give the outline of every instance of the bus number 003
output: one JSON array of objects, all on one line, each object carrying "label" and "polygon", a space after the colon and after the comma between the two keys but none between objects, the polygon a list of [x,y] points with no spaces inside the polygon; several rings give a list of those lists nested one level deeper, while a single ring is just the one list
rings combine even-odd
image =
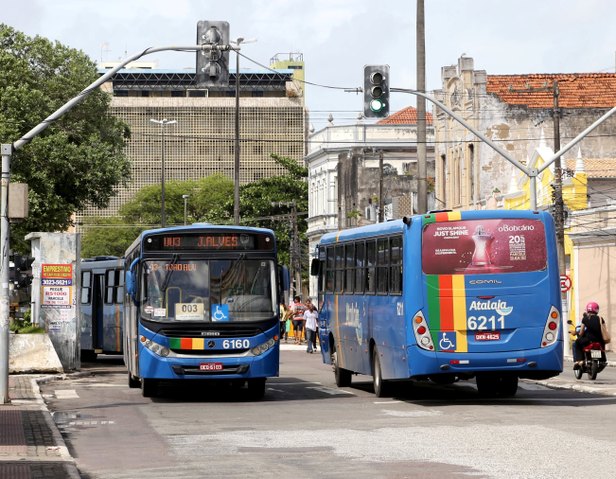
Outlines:
[{"label": "bus number 003", "polygon": [[483,316],[469,316],[467,319],[467,326],[469,330],[494,330],[498,328],[505,329],[505,320],[503,316],[499,316],[498,318],[493,315],[489,317]]},{"label": "bus number 003", "polygon": [[226,349],[248,349],[250,346],[250,341],[247,339],[233,339],[231,340],[224,340],[223,343],[223,348]]}]

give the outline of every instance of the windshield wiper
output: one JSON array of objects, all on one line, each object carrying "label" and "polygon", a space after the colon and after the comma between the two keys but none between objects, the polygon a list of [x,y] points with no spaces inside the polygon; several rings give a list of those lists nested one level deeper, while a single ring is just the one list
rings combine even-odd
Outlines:
[{"label": "windshield wiper", "polygon": [[[164,298],[166,295],[166,291],[168,287],[172,274],[175,270],[173,268],[169,268],[161,286],[161,292]],[[171,266],[177,263],[179,259],[179,256],[176,252],[173,256],[171,262],[166,266]]]}]

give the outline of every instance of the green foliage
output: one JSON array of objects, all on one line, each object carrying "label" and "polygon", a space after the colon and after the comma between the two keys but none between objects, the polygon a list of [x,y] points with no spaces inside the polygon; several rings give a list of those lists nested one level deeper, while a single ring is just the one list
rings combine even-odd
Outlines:
[{"label": "green foliage", "polygon": [[[24,252],[28,249],[22,238],[28,232],[63,230],[70,226],[72,214],[89,204],[104,208],[113,194],[113,187],[126,183],[130,175],[130,163],[122,151],[129,134],[127,125],[109,115],[110,96],[96,88],[88,97],[21,149],[14,152],[11,168],[12,180],[29,184],[29,218],[15,225],[12,232],[13,249]],[[84,53],[38,36],[31,38],[4,24],[0,25],[0,143],[14,143],[98,78],[96,66]]]},{"label": "green foliage", "polygon": [[25,313],[23,318],[14,318],[10,319],[9,324],[9,330],[15,333],[24,334],[40,334],[45,332],[44,328],[39,327],[31,323],[31,311],[29,310],[25,312]]},{"label": "green foliage", "polygon": [[81,248],[81,258],[90,258],[98,256],[115,256],[122,257],[128,247],[142,231],[145,227],[131,226],[127,225],[123,219],[118,217],[108,218],[93,217],[85,219],[84,223],[88,225],[85,231],[82,235]]},{"label": "green foliage", "polygon": [[[288,174],[282,176],[267,178],[240,187],[240,211],[242,224],[269,228],[275,231],[280,251],[280,259],[283,264],[290,264],[289,252],[293,229],[291,213],[292,209],[291,203],[295,201],[300,242],[306,244],[306,213],[308,205],[307,185],[306,181],[307,169],[299,166],[292,159],[271,155],[275,160],[287,169]],[[126,249],[144,228],[160,226],[161,216],[161,186],[157,184],[144,187],[135,195],[134,199],[121,207],[118,218],[88,219],[83,222],[88,226],[82,238],[82,257],[109,255],[122,256]],[[198,180],[182,181],[170,181],[165,183],[165,210],[167,226],[184,224],[184,195],[190,195],[186,202],[187,223],[206,222],[217,224],[233,224],[234,181],[221,174],[215,174]],[[307,261],[305,247],[302,251],[302,259]],[[307,272],[307,265],[302,269]]]}]

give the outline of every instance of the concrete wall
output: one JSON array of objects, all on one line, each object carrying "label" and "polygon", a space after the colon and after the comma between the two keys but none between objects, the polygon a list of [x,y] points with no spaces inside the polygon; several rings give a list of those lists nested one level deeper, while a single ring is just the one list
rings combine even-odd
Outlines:
[{"label": "concrete wall", "polygon": [[9,336],[9,373],[13,374],[50,373],[63,372],[63,366],[48,335],[46,334],[15,334],[11,333]]}]

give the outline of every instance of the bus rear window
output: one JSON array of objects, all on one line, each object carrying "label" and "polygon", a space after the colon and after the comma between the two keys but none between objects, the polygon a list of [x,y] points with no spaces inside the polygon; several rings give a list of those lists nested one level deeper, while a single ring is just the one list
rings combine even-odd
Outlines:
[{"label": "bus rear window", "polygon": [[542,221],[525,219],[485,219],[479,220],[454,221],[430,223],[424,228],[422,236],[422,264],[424,274],[484,274],[537,271],[546,268],[546,244],[544,227]]}]

